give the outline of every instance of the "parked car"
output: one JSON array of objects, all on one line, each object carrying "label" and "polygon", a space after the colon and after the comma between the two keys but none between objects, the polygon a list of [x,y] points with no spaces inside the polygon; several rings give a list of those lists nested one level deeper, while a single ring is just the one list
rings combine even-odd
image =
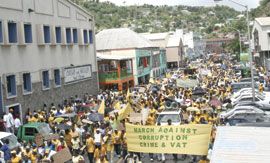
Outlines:
[{"label": "parked car", "polygon": [[5,144],[3,143],[7,140],[9,140],[9,144],[8,145],[10,150],[16,149],[21,146],[17,139],[17,138],[14,134],[6,132],[0,132],[0,144],[3,145]]},{"label": "parked car", "polygon": [[[270,108],[270,98],[266,97],[266,98],[260,95],[256,94],[255,95],[255,102],[259,104],[262,104],[266,109]],[[237,99],[232,100],[232,105],[235,106],[239,103],[244,102],[252,102],[253,100],[252,94],[248,94],[250,95],[245,95],[241,96]]]},{"label": "parked car", "polygon": [[253,106],[258,108],[264,111],[270,111],[270,108],[265,107],[264,105],[259,103],[253,102],[242,102],[238,103],[235,107],[242,106]]},{"label": "parked car", "polygon": [[219,115],[219,117],[224,119],[229,117],[230,116],[234,114],[234,112],[239,111],[245,111],[249,110],[247,111],[252,111],[256,113],[261,113],[265,114],[263,110],[260,109],[253,106],[237,106],[239,107],[234,107],[234,108],[227,111],[221,112]]},{"label": "parked car", "polygon": [[[250,82],[240,82],[236,83],[232,83],[231,85],[232,87],[232,91],[235,92],[236,92],[244,88],[251,88],[252,87],[252,83]],[[258,89],[258,84],[256,83],[254,83],[255,88]]]},{"label": "parked car", "polygon": [[51,130],[48,124],[47,123],[43,123],[35,122],[33,123],[28,123],[24,125],[19,127],[18,131],[17,136],[18,139],[23,140],[27,142],[32,141],[36,138],[35,137],[36,134],[47,135],[51,133]]}]

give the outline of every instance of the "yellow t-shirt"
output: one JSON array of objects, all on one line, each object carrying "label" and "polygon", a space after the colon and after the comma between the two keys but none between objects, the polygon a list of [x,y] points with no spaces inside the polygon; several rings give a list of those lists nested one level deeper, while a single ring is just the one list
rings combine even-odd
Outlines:
[{"label": "yellow t-shirt", "polygon": [[21,160],[21,158],[17,156],[14,158],[13,156],[11,159],[11,163],[19,163]]},{"label": "yellow t-shirt", "polygon": [[94,141],[92,137],[91,137],[86,140],[87,152],[90,153],[94,153],[95,149],[95,145]]},{"label": "yellow t-shirt", "polygon": [[121,144],[121,138],[120,140],[121,132],[118,131],[117,135],[115,132],[112,134],[113,142],[115,144]]}]

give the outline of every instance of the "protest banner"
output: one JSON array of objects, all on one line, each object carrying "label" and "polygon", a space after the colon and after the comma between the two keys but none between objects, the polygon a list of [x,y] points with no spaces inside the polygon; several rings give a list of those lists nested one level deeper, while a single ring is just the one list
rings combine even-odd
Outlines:
[{"label": "protest banner", "polygon": [[142,114],[140,113],[130,113],[130,118],[129,118],[131,123],[141,123],[142,119]]},{"label": "protest banner", "polygon": [[197,86],[199,83],[197,80],[191,79],[187,79],[185,80],[181,79],[177,79],[176,82],[177,87],[190,88]]},{"label": "protest banner", "polygon": [[52,156],[54,162],[57,163],[63,163],[72,159],[72,156],[68,148],[65,148],[55,154],[53,155]]},{"label": "protest banner", "polygon": [[203,155],[207,155],[208,151],[208,148],[212,126],[203,124],[193,125],[166,126],[150,126],[134,125],[126,123],[126,135],[127,139],[128,151],[148,153],[165,153],[180,154]]},{"label": "protest banner", "polygon": [[[220,162],[227,163],[268,163],[270,159],[270,141],[269,137],[270,133],[270,127],[258,127],[238,126],[219,126],[217,129],[216,137],[213,148],[212,153],[210,157],[211,163],[222,163]],[[269,125],[269,123],[258,123],[258,126],[261,125]]]}]

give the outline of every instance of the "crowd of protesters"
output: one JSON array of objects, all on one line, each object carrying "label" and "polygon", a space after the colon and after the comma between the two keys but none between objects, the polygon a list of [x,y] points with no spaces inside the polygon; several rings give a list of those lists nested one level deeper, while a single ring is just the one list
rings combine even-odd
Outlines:
[{"label": "crowd of protesters", "polygon": [[[146,117],[142,122],[136,124],[147,125],[158,125],[157,119],[158,114],[175,102],[181,110],[182,124],[213,124],[210,148],[211,149],[214,141],[216,125],[224,125],[224,122],[217,117],[223,103],[230,103],[229,97],[232,93],[231,83],[239,80],[232,68],[233,64],[223,63],[226,68],[219,66],[210,61],[201,65],[201,68],[209,70],[209,74],[200,75],[198,71],[191,75],[178,72],[178,79],[196,78],[199,82],[198,86],[191,88],[185,88],[177,85],[175,79],[172,79],[169,74],[165,78],[155,79],[146,86],[143,92],[128,90],[128,92],[120,91],[116,93],[109,90],[100,91],[97,96],[86,94],[82,97],[77,96],[70,98],[59,104],[44,105],[42,109],[33,111],[28,110],[21,123],[18,115],[14,115],[12,109],[4,115],[3,119],[6,131],[16,134],[20,126],[27,123],[43,122],[48,124],[54,133],[59,134],[59,138],[47,141],[38,146],[34,141],[27,142],[20,139],[21,147],[11,151],[8,146],[9,141],[4,142],[1,148],[5,161],[14,163],[21,162],[37,162],[41,161],[48,162],[53,161],[52,156],[56,153],[66,148],[72,153],[72,162],[77,163],[89,162],[90,163],[113,163],[120,159],[127,161],[131,159],[141,161],[146,154],[128,152],[128,149],[125,130],[125,124],[130,122],[129,116],[118,114],[129,103],[134,113],[140,113],[146,109]],[[197,162],[204,163],[209,161],[206,156],[199,157],[173,154],[173,160],[183,159],[187,159],[191,162]],[[158,160],[165,161],[172,158],[165,154],[149,155],[150,161]],[[69,114],[67,113],[76,113],[74,117],[59,119],[59,115]],[[104,101],[105,108],[102,117],[97,116],[100,108]],[[203,90],[200,94],[195,96],[194,91]],[[89,118],[94,113],[97,120]],[[68,127],[64,129],[58,127],[63,125]],[[191,106],[195,110],[188,110]],[[169,126],[172,120],[168,120]],[[86,108],[82,112],[82,107]],[[228,104],[227,107],[232,107]]]}]

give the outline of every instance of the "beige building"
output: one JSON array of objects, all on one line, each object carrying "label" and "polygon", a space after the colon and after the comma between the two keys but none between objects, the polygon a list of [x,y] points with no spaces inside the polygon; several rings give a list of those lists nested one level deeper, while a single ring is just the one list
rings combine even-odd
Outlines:
[{"label": "beige building", "polygon": [[44,104],[50,105],[52,102],[56,105],[61,103],[66,98],[76,95],[83,95],[84,93],[95,94],[98,92],[97,72],[97,65],[95,49],[94,21],[93,16],[75,4],[68,0],[0,0],[0,97],[0,112],[4,112],[11,107],[14,109],[15,113],[21,116],[29,108],[31,110],[38,109],[42,109]]}]

